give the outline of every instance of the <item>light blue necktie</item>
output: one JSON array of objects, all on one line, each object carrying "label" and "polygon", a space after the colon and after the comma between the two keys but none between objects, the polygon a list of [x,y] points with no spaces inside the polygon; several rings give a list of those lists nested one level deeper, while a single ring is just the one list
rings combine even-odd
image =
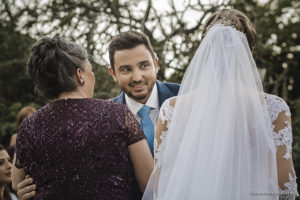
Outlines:
[{"label": "light blue necktie", "polygon": [[140,124],[143,131],[146,137],[148,145],[151,151],[153,157],[153,151],[154,133],[154,129],[153,124],[150,117],[150,112],[151,108],[147,106],[144,105],[138,112],[138,113],[141,118]]}]

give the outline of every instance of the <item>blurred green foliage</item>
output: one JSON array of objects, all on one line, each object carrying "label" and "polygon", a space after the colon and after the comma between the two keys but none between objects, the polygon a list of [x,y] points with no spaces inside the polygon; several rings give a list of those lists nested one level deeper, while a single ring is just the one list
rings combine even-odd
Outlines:
[{"label": "blurred green foliage", "polygon": [[33,94],[33,85],[29,79],[28,74],[26,70],[25,53],[26,51],[34,41],[33,39],[28,36],[21,34],[14,30],[12,26],[4,26],[1,23],[0,34],[0,90],[0,138],[2,143],[6,145],[9,143],[11,134],[16,133],[16,116],[19,111],[22,107],[26,105],[30,105],[38,108],[43,102],[43,100]]}]

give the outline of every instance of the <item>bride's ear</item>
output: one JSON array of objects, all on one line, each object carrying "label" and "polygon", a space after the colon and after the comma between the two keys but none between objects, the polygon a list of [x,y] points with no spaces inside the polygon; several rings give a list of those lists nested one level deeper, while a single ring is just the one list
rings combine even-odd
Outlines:
[{"label": "bride's ear", "polygon": [[83,75],[83,70],[79,68],[77,68],[75,76],[75,79],[78,85],[83,86],[85,82]]}]

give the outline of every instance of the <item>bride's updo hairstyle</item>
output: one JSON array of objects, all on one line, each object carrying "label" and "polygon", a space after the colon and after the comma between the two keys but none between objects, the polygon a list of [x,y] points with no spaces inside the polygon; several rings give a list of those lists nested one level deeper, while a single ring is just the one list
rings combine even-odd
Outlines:
[{"label": "bride's updo hairstyle", "polygon": [[256,31],[253,25],[247,16],[241,12],[235,9],[222,9],[212,14],[206,22],[203,29],[201,41],[204,38],[208,31],[213,25],[218,24],[222,24],[226,26],[231,26],[238,30],[246,35],[250,49],[253,50],[254,44],[257,36]]},{"label": "bride's updo hairstyle", "polygon": [[68,41],[61,37],[53,37],[55,38],[44,37],[35,43],[31,48],[31,49],[28,61],[28,68],[31,79],[35,86],[35,91],[41,96],[43,96],[49,99],[54,99],[58,97],[62,92],[68,92],[76,90],[77,85],[74,79],[74,76],[78,68],[84,70],[83,63],[88,57],[87,52],[79,45],[75,43]]}]

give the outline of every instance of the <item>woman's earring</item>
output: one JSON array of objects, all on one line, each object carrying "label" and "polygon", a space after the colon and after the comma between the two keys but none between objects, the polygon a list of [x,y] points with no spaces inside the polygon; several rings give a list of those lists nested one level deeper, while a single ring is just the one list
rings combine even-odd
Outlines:
[{"label": "woman's earring", "polygon": [[85,83],[85,82],[83,79],[80,83],[82,87]]}]

